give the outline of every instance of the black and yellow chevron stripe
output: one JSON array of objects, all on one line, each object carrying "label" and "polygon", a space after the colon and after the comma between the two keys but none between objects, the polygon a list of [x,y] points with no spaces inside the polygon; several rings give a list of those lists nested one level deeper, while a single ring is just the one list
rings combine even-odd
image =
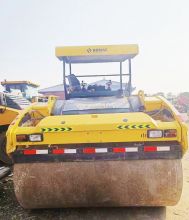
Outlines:
[{"label": "black and yellow chevron stripe", "polygon": [[72,128],[68,127],[64,127],[60,128],[42,128],[41,131],[44,132],[67,132],[72,131]]},{"label": "black and yellow chevron stripe", "polygon": [[147,129],[151,128],[151,125],[149,124],[133,124],[131,125],[120,125],[116,128],[123,130],[124,129]]}]

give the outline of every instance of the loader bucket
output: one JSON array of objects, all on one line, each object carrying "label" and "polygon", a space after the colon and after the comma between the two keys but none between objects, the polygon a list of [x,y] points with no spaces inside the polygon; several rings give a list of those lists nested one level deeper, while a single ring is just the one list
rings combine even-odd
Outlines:
[{"label": "loader bucket", "polygon": [[28,209],[47,208],[74,207],[115,207],[138,206],[167,206],[174,205],[178,202],[181,195],[182,187],[182,171],[181,160],[177,159],[168,159],[164,160],[160,159],[154,160],[137,160],[115,161],[94,161],[72,162],[59,162],[49,163],[45,162],[35,163],[18,163],[14,165],[14,183],[16,196],[21,206]]}]

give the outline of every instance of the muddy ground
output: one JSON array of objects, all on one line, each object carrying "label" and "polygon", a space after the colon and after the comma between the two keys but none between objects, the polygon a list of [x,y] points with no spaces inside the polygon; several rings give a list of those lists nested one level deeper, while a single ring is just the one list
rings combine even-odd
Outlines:
[{"label": "muddy ground", "polygon": [[[72,209],[38,210],[31,211],[29,210],[25,210],[20,207],[16,200],[13,187],[12,176],[9,176],[0,182],[0,220],[57,220],[76,220],[111,220],[119,220],[123,219],[132,220],[157,220],[160,212],[162,217],[161,219],[165,219],[165,209],[156,209],[156,210],[149,208],[145,209],[141,208],[140,209],[130,208],[126,209],[120,208],[115,209],[111,208],[107,209]],[[184,180],[184,185],[182,194],[180,202],[176,206],[172,207],[167,207],[166,214],[166,220],[189,220],[189,151],[183,160]]]}]

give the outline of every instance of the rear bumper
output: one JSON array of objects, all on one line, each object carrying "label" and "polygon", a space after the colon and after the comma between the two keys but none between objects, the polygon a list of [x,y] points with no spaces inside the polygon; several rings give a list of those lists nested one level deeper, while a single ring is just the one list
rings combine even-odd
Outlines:
[{"label": "rear bumper", "polygon": [[88,144],[62,145],[51,145],[48,148],[46,145],[36,146],[31,146],[27,148],[20,148],[12,154],[12,156],[14,163],[21,163],[44,162],[56,162],[89,161],[108,161],[115,160],[113,161],[132,160],[160,159],[178,159],[182,158],[182,154],[181,145],[177,142],[169,141],[171,142],[156,142],[134,143],[104,143],[100,144],[92,143]]}]

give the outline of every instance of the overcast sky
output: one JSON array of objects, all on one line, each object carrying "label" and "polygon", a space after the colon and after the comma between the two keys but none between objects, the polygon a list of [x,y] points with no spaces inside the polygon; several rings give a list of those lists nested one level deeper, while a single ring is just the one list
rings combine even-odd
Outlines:
[{"label": "overcast sky", "polygon": [[[189,0],[183,0],[89,0],[4,0],[0,0],[0,80],[28,80],[40,84],[42,88],[62,83],[62,66],[59,60],[55,56],[55,47],[66,45],[84,45],[107,44],[117,44],[138,43],[140,51],[139,54],[133,61],[133,84],[138,90],[142,89],[149,93],[159,92],[158,91],[178,93],[184,91],[189,91],[189,61],[188,57],[189,45]],[[92,65],[92,73],[96,73],[97,69]],[[83,69],[79,66],[78,72]]]}]

